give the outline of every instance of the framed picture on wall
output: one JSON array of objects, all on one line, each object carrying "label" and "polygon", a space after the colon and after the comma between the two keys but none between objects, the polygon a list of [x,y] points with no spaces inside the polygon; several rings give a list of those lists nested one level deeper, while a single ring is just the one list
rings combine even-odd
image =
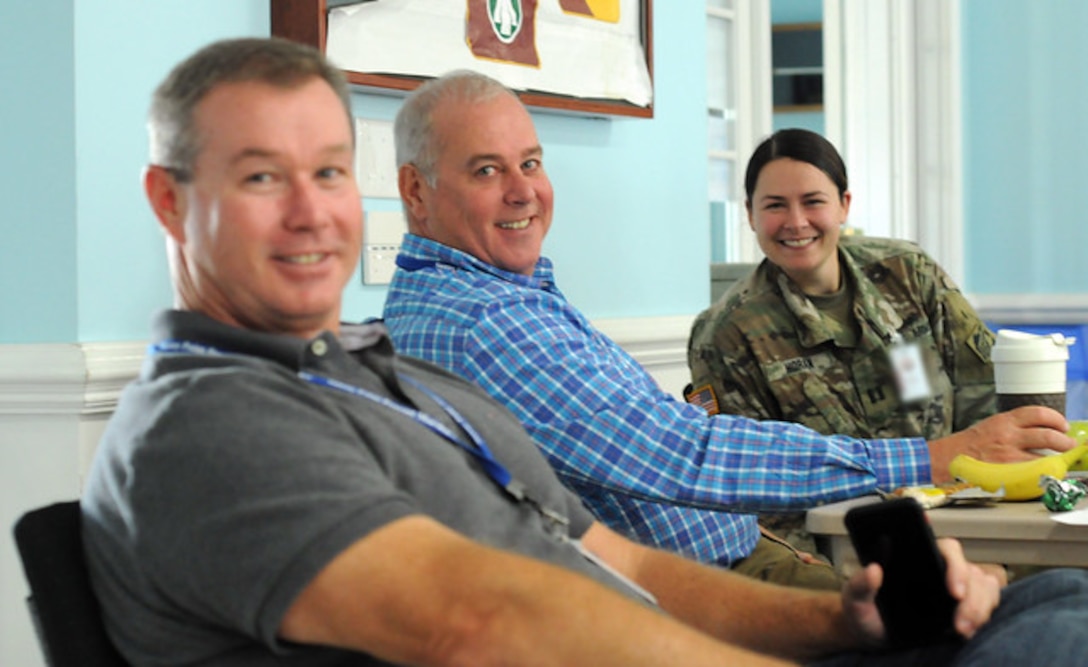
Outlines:
[{"label": "framed picture on wall", "polygon": [[493,76],[515,91],[527,105],[563,111],[595,115],[653,116],[652,58],[652,0],[271,0],[272,34],[314,45],[345,71],[349,82],[371,92],[397,93],[414,89],[424,81],[453,69],[468,68]]}]

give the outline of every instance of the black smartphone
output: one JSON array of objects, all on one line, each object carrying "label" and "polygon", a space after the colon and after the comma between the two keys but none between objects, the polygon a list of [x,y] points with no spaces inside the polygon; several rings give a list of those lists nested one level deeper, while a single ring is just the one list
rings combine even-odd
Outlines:
[{"label": "black smartphone", "polygon": [[852,508],[845,516],[845,524],[860,562],[864,565],[877,561],[883,569],[883,583],[876,596],[876,603],[885,627],[889,644],[896,648],[925,644],[956,636],[954,628],[954,611],[958,603],[947,590],[945,561],[939,550],[924,510],[913,498],[898,498]]}]

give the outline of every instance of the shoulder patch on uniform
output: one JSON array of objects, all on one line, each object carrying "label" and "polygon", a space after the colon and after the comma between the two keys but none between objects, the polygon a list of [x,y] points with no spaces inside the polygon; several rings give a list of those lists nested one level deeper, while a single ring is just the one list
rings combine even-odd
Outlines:
[{"label": "shoulder patch on uniform", "polygon": [[713,388],[710,383],[691,390],[683,395],[687,402],[703,408],[710,415],[715,415],[719,413],[719,406]]}]

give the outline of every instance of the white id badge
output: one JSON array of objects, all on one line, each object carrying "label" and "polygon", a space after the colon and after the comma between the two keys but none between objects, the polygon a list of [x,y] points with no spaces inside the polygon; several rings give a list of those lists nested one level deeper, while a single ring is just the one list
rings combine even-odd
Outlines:
[{"label": "white id badge", "polygon": [[932,393],[920,347],[916,342],[906,343],[899,342],[892,345],[889,351],[889,357],[900,397],[901,402],[908,403],[930,398]]}]

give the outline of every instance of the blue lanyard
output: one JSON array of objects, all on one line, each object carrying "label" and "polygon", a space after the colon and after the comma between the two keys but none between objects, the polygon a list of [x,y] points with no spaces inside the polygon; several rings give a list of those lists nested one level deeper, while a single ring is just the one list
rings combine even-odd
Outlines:
[{"label": "blue lanyard", "polygon": [[443,424],[430,415],[360,387],[331,378],[300,370],[299,377],[315,385],[336,390],[369,400],[422,424],[434,432],[477,458],[494,482],[508,491],[517,484],[507,469],[495,459],[483,438],[461,414],[444,399],[412,378],[398,374],[398,379],[412,385],[426,394],[440,406],[470,437],[472,444],[467,443]]},{"label": "blue lanyard", "polygon": [[153,356],[163,354],[193,354],[207,356],[227,356],[227,354],[216,348],[184,340],[166,340],[149,344],[148,353]]},{"label": "blue lanyard", "polygon": [[[336,390],[371,401],[415,421],[472,455],[483,467],[490,478],[511,497],[534,508],[544,520],[550,532],[557,536],[565,536],[564,527],[570,523],[567,517],[543,505],[532,496],[525,485],[513,477],[509,471],[492,454],[484,439],[468,420],[445,399],[412,377],[398,374],[398,379],[418,389],[434,401],[471,439],[472,445],[466,442],[442,423],[430,415],[363,388],[331,378],[300,370],[298,376],[307,382],[320,387]],[[150,354],[194,354],[208,356],[222,356],[227,354],[218,349],[189,341],[168,340],[149,345]]]}]

